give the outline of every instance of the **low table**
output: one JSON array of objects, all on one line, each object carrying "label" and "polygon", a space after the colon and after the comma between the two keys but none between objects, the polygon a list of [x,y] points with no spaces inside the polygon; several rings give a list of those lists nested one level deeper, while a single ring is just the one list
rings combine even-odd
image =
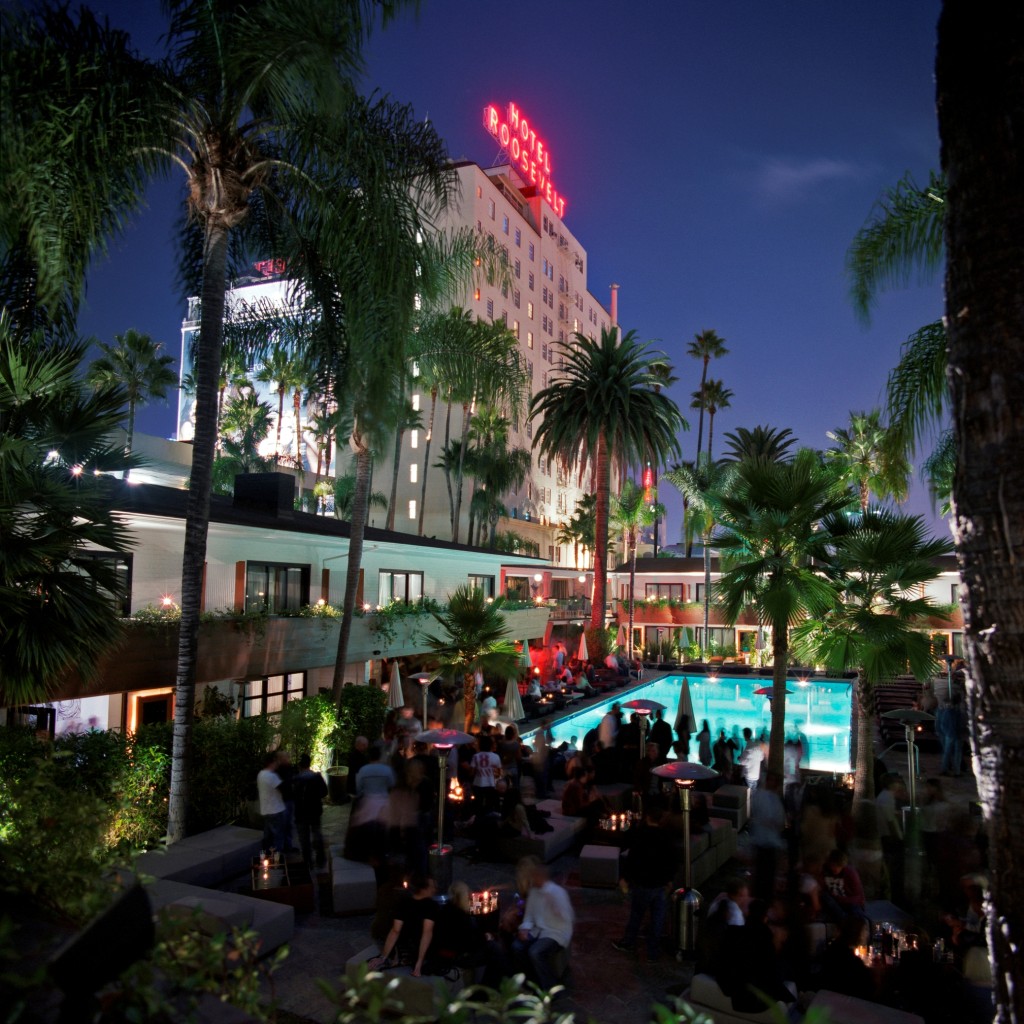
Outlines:
[{"label": "low table", "polygon": [[275,864],[266,859],[254,858],[251,865],[252,896],[292,906],[298,911],[311,912],[315,906],[315,889],[313,881],[304,865],[297,863],[289,864],[285,859]]}]

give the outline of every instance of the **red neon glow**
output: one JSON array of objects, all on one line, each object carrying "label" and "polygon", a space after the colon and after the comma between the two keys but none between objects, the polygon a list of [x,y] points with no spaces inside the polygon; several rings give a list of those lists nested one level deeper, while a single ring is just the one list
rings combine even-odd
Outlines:
[{"label": "red neon glow", "polygon": [[654,477],[652,468],[648,465],[643,471],[642,480],[644,492],[644,499],[645,503],[650,503],[652,490],[654,483]]},{"label": "red neon glow", "polygon": [[258,261],[252,265],[263,277],[271,277],[286,273],[286,260],[279,258]]},{"label": "red neon glow", "polygon": [[485,128],[507,152],[511,162],[528,182],[536,186],[538,192],[548,203],[559,218],[563,219],[567,200],[554,187],[551,180],[551,155],[547,144],[539,137],[529,121],[515,104],[510,102],[504,120],[495,105],[488,105],[483,111],[483,123]]}]

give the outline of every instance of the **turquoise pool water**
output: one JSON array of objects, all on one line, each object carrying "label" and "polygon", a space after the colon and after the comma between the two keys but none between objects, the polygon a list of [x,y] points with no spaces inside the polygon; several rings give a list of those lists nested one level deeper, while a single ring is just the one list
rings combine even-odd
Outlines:
[{"label": "turquoise pool water", "polygon": [[[688,679],[695,719],[691,741],[691,759],[696,757],[695,734],[706,717],[714,738],[723,727],[729,735],[735,725],[740,730],[748,726],[757,734],[762,728],[770,729],[770,703],[767,697],[754,694],[754,690],[772,683],[770,679],[754,677],[722,677],[712,680],[707,677],[672,675],[619,692],[606,700],[560,719],[550,728],[556,745],[577,737],[576,747],[580,746],[586,733],[597,725],[612,703],[640,698],[658,701],[666,706],[664,716],[670,725],[674,724],[683,680]],[[808,739],[809,761],[805,766],[822,771],[850,771],[850,720],[852,687],[850,681],[815,678],[807,681],[787,680],[786,719],[787,735],[799,729]],[[526,742],[533,731],[524,733]]]}]

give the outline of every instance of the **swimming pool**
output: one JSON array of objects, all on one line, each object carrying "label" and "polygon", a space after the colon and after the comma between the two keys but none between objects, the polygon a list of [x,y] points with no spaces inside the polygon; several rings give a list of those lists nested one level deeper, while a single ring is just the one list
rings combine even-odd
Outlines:
[{"label": "swimming pool", "polygon": [[[664,718],[674,725],[683,680],[688,679],[695,721],[691,737],[691,758],[696,759],[695,735],[704,719],[708,720],[714,738],[723,727],[729,735],[735,725],[739,731],[748,726],[757,734],[762,728],[770,730],[771,711],[769,698],[753,693],[756,689],[771,685],[771,679],[762,677],[718,677],[670,675],[617,693],[605,700],[558,720],[550,727],[555,745],[576,737],[576,747],[580,746],[586,733],[597,725],[612,703],[624,703],[635,698],[654,700],[665,705]],[[787,735],[799,729],[808,739],[809,767],[822,771],[848,772],[850,768],[850,722],[852,687],[850,681],[822,679],[800,680],[789,679],[785,721]],[[523,734],[527,743],[535,729]]]}]

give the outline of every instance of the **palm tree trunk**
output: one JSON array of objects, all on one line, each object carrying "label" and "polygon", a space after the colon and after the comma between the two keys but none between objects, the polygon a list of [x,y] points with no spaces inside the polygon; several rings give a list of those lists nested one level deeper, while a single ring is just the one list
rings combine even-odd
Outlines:
[{"label": "palm tree trunk", "polygon": [[468,733],[471,732],[475,717],[476,688],[475,683],[475,676],[473,672],[466,672],[464,675],[464,692],[463,696],[464,706],[464,731]]},{"label": "palm tree trunk", "polygon": [[278,383],[279,407],[276,428],[276,434],[274,455],[275,463],[280,462],[281,436],[283,417],[284,393],[284,388],[281,382]]},{"label": "palm tree trunk", "polygon": [[171,773],[168,807],[168,840],[172,843],[184,838],[187,826],[188,788],[195,700],[195,689],[203,574],[206,553],[213,463],[218,434],[218,386],[221,362],[227,269],[228,228],[215,222],[207,228],[204,247],[200,340],[196,357],[196,407],[190,482],[186,503],[180,603],[181,613],[177,659]]},{"label": "palm tree trunk", "polygon": [[638,543],[637,538],[634,536],[630,538],[632,542],[632,550],[630,564],[629,595],[628,626],[628,642],[629,658],[633,657],[635,605],[635,585],[636,563]]},{"label": "palm tree trunk", "polygon": [[1020,140],[1024,135],[1024,88],[1021,57],[1024,29],[1020,5],[994,9],[983,17],[965,0],[945,0],[939,24],[936,76],[943,167],[949,186],[946,220],[948,353],[947,379],[951,385],[957,465],[953,488],[954,532],[962,581],[965,640],[969,662],[967,692],[972,751],[988,840],[990,887],[986,902],[987,938],[991,958],[997,1023],[1024,1022],[1024,878],[1020,867],[1024,851],[1024,695],[1024,645],[1021,641],[1024,606],[1021,566],[1024,562],[1024,461],[1020,456],[1022,433],[1020,383],[1024,378],[1024,307],[1021,288],[1021,241],[1024,236],[1024,203],[1020,188]]},{"label": "palm tree trunk", "polygon": [[605,614],[607,587],[607,562],[608,528],[610,505],[610,472],[607,440],[602,433],[598,441],[595,463],[595,534],[594,557],[594,586],[590,625],[592,629],[603,629]]},{"label": "palm tree trunk", "polygon": [[706,664],[710,646],[709,642],[710,620],[710,596],[711,574],[711,560],[709,544],[711,534],[706,530],[703,537],[704,557],[704,568],[705,572],[704,579],[704,625],[702,651],[702,659]]},{"label": "palm tree trunk", "polygon": [[[129,400],[128,407],[128,421],[126,435],[126,450],[129,456],[133,448],[133,444],[135,417],[136,404],[133,400]],[[130,467],[126,467],[124,473],[124,480],[128,481],[130,473]]]},{"label": "palm tree trunk", "polygon": [[431,409],[428,428],[425,438],[422,475],[421,494],[418,521],[418,537],[423,535],[427,485],[427,475],[429,464],[429,458],[436,408],[438,390],[435,386],[431,391]]},{"label": "palm tree trunk", "polygon": [[352,437],[355,450],[355,481],[350,522],[350,535],[342,618],[339,632],[338,647],[332,682],[332,697],[340,713],[341,709],[340,703],[347,661],[352,619],[355,611],[355,600],[358,589],[369,501],[372,459],[372,452],[358,433],[358,424],[354,424]]},{"label": "palm tree trunk", "polygon": [[715,413],[715,409],[709,409],[709,434],[707,454],[710,462],[712,456],[713,428],[713,424]]},{"label": "palm tree trunk", "polygon": [[447,486],[449,500],[450,520],[454,527],[454,514],[455,504],[452,483],[452,476],[448,456],[450,439],[451,401],[451,395],[449,391],[446,417],[442,464]]},{"label": "palm tree trunk", "polygon": [[704,356],[700,388],[701,403],[699,411],[699,420],[697,444],[697,457],[696,464],[699,464],[699,459],[702,449],[702,442],[704,409],[703,400],[706,383],[706,378],[710,357]]},{"label": "palm tree trunk", "polygon": [[784,621],[772,623],[773,637],[773,696],[772,701],[768,769],[776,773],[782,779],[784,772],[784,744],[785,736],[786,680],[788,653],[788,624]]},{"label": "palm tree trunk", "polygon": [[873,688],[864,677],[863,673],[859,673],[855,684],[856,724],[856,750],[854,801],[873,800],[875,796],[874,761],[874,746],[873,739],[875,702]]},{"label": "palm tree trunk", "polygon": [[295,422],[296,452],[296,468],[301,472],[305,467],[302,452],[301,408],[301,398],[302,392],[300,388],[296,388],[293,397],[293,407]]},{"label": "palm tree trunk", "polygon": [[388,506],[385,528],[389,530],[394,530],[395,514],[395,508],[397,501],[397,494],[401,449],[405,430],[399,427],[396,431],[393,458],[393,470],[390,495]]},{"label": "palm tree trunk", "polygon": [[452,539],[453,543],[459,543],[461,507],[463,488],[463,474],[464,458],[468,441],[468,437],[470,416],[469,412],[470,402],[463,402],[463,416],[460,451],[455,483],[455,498],[453,512],[453,524]]}]

